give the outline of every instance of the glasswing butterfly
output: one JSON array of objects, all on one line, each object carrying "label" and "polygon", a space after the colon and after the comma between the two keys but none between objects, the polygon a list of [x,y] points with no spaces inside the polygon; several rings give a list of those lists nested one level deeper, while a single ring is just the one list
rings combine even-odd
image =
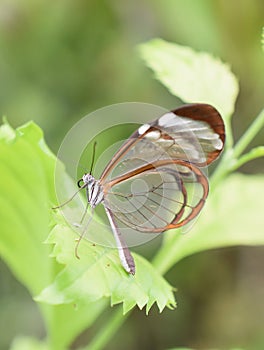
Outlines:
[{"label": "glasswing butterfly", "polygon": [[[135,274],[135,265],[134,260],[122,236],[122,228],[130,228],[139,232],[150,233],[159,233],[184,226],[193,220],[200,212],[203,207],[209,191],[208,179],[202,170],[219,156],[224,146],[225,138],[225,130],[223,121],[218,111],[212,106],[208,104],[188,104],[166,113],[155,120],[139,127],[116,152],[103,171],[98,181],[94,178],[91,171],[85,174],[78,182],[79,190],[74,196],[82,189],[86,189],[87,203],[92,210],[99,204],[103,204],[107,216],[111,226],[123,267],[129,274]],[[85,232],[83,232],[76,245],[76,257],[78,244]]]}]

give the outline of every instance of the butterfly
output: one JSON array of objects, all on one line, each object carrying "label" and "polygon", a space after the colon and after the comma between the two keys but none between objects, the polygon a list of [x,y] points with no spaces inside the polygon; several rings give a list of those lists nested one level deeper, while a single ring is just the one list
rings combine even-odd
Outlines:
[{"label": "butterfly", "polygon": [[79,190],[86,189],[87,203],[93,211],[99,204],[103,204],[108,219],[116,242],[121,263],[126,271],[131,274],[135,275],[135,262],[122,235],[122,228],[129,228],[139,232],[148,233],[159,233],[184,226],[193,221],[198,215],[203,207],[209,191],[209,186],[207,178],[202,169],[214,161],[220,154],[223,149],[225,140],[225,129],[223,121],[218,111],[211,104],[197,104],[184,105],[164,114],[154,121],[141,125],[124,143],[117,151],[104,169],[99,179],[95,179],[91,172],[85,174],[78,182]]}]

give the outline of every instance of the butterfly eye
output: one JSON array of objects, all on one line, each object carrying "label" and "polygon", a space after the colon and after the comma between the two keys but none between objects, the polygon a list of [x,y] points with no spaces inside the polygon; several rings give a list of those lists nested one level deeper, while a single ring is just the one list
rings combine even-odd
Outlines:
[{"label": "butterfly eye", "polygon": [[83,179],[82,177],[79,181],[78,179],[77,185],[79,189],[80,188],[82,187]]}]

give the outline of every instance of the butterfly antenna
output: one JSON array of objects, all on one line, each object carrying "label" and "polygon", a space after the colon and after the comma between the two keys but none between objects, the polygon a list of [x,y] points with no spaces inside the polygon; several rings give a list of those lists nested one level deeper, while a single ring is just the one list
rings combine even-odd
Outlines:
[{"label": "butterfly antenna", "polygon": [[95,141],[93,145],[92,162],[91,160],[91,164],[90,173],[92,176],[92,173],[95,161],[95,153],[97,142]]},{"label": "butterfly antenna", "polygon": [[87,231],[87,229],[93,217],[93,207],[91,213],[91,214],[90,218],[89,218],[87,223],[79,238],[77,239],[77,243],[75,247],[75,254],[76,258],[80,259],[80,256],[78,254],[78,250],[80,243],[84,236]]},{"label": "butterfly antenna", "polygon": [[82,185],[78,190],[78,191],[75,192],[72,196],[73,197],[71,197],[65,202],[58,206],[54,207],[51,208],[54,209],[58,209],[64,206],[70,202],[83,188],[87,187],[87,184],[86,183]]}]

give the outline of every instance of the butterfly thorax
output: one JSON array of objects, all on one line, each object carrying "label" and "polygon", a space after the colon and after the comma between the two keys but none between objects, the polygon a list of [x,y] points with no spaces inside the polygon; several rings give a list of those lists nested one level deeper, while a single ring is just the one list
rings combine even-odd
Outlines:
[{"label": "butterfly thorax", "polygon": [[101,185],[99,184],[99,180],[96,180],[90,173],[86,174],[82,177],[83,183],[87,185],[86,190],[87,188],[87,198],[92,208],[94,208],[100,203],[101,203],[104,198],[103,191]]}]

